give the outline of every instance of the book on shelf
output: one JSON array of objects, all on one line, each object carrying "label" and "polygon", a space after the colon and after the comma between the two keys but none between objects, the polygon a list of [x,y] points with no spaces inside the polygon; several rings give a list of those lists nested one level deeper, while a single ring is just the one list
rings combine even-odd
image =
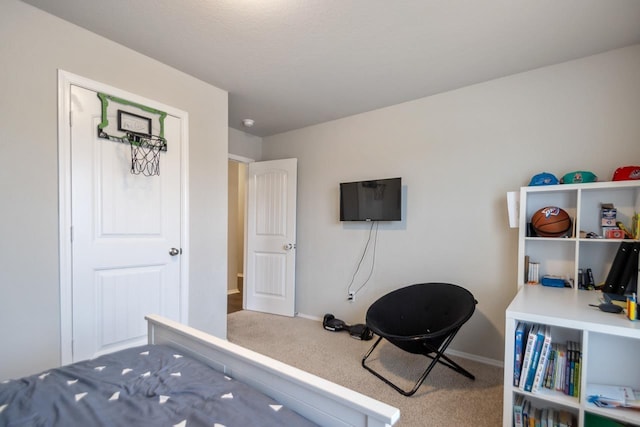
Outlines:
[{"label": "book on shelf", "polygon": [[553,389],[553,381],[554,377],[555,367],[557,352],[557,343],[552,342],[550,348],[550,349],[546,371],[544,379],[543,387],[549,389]]},{"label": "book on shelf", "polygon": [[550,356],[551,348],[551,334],[549,325],[544,325],[543,340],[538,361],[534,378],[531,390],[533,392],[537,392],[540,388],[543,382],[547,367]]},{"label": "book on shelf", "polygon": [[533,409],[533,418],[534,419],[530,420],[530,424],[529,427],[541,427],[541,417],[542,409],[537,407]]},{"label": "book on shelf", "polygon": [[557,416],[556,412],[554,408],[548,408],[547,419],[547,425],[550,426],[555,427],[557,423]]},{"label": "book on shelf", "polygon": [[591,268],[581,269],[581,267],[578,271],[578,289],[595,290],[595,283],[593,275],[593,272]]},{"label": "book on shelf", "polygon": [[624,408],[636,410],[640,410],[640,392],[633,390],[631,386],[604,384],[593,384],[591,383],[587,385],[587,401],[601,408]]},{"label": "book on shelf", "polygon": [[640,390],[633,390],[633,398],[627,400],[625,404],[625,407],[631,408],[636,410],[640,410]]},{"label": "book on shelf", "polygon": [[578,397],[579,393],[580,377],[581,354],[580,343],[573,341],[568,341],[567,343],[564,382],[563,392],[569,396]]},{"label": "book on shelf", "polygon": [[539,281],[540,275],[539,277],[540,266],[539,262],[537,262],[529,261],[528,275],[526,283],[531,284],[538,284],[540,280]]},{"label": "book on shelf", "polygon": [[514,419],[514,427],[524,427],[523,414],[523,408],[525,401],[525,396],[520,394],[515,397],[515,400],[513,405]]},{"label": "book on shelf", "polygon": [[577,426],[575,414],[568,410],[558,408],[551,406],[541,407],[534,403],[523,395],[516,395],[514,402],[514,412],[513,427],[573,427]]},{"label": "book on shelf", "polygon": [[534,393],[538,393],[542,389],[554,390],[576,398],[580,397],[580,383],[582,367],[582,357],[581,344],[576,341],[569,341],[558,343],[553,341],[551,326],[519,322],[516,327],[514,349],[514,359],[513,386],[522,391]]},{"label": "book on shelf", "polygon": [[525,399],[523,406],[523,426],[528,427],[529,427],[530,418],[532,418],[533,412],[532,414],[531,405],[531,401]]},{"label": "book on shelf", "polygon": [[575,344],[572,340],[567,343],[567,354],[568,352],[567,364],[565,380],[565,387],[564,391],[566,395],[573,396],[573,388],[574,384],[573,381],[575,373]]},{"label": "book on shelf", "polygon": [[540,427],[555,427],[551,424],[552,425],[549,425],[548,420],[548,414],[549,408],[546,408],[546,407],[541,410],[540,421]]},{"label": "book on shelf", "polygon": [[545,340],[545,335],[546,325],[538,325],[536,337],[530,364],[524,388],[525,391],[531,392],[534,380],[536,375],[537,369],[540,359],[541,350]]},{"label": "book on shelf", "polygon": [[586,274],[584,270],[580,268],[578,270],[577,282],[578,284],[578,289],[585,289],[586,287]]},{"label": "book on shelf", "polygon": [[572,397],[580,397],[580,383],[582,364],[582,353],[579,342],[575,342],[575,368],[573,382],[574,387]]},{"label": "book on shelf", "polygon": [[[579,342],[569,341],[566,343],[552,343],[549,351],[545,377],[540,387],[561,392],[572,397],[579,397],[580,393],[580,382],[582,367],[582,355]],[[537,390],[534,388],[533,393]]]},{"label": "book on shelf", "polygon": [[528,325],[524,322],[518,322],[515,333],[514,358],[514,362],[513,385],[517,387],[519,384],[520,376],[524,354],[528,329]]},{"label": "book on shelf", "polygon": [[596,400],[609,403],[624,404],[629,401],[635,400],[635,394],[631,386],[626,386],[606,384],[588,383],[586,393],[588,401],[592,403]]},{"label": "book on shelf", "polygon": [[567,348],[566,344],[560,343],[557,348],[556,363],[556,367],[553,384],[555,390],[564,392],[564,382],[566,366]]},{"label": "book on shelf", "polygon": [[519,389],[524,391],[529,372],[535,346],[538,334],[539,325],[535,324],[530,327],[528,334],[527,343],[525,349],[520,376],[519,385]]},{"label": "book on shelf", "polygon": [[586,268],[586,273],[585,288],[589,290],[594,290],[595,288],[595,282],[592,270],[591,268]]}]

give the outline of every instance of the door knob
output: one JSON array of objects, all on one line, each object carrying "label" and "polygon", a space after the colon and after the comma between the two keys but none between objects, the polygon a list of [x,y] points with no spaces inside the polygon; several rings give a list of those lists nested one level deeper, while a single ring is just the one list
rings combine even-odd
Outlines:
[{"label": "door knob", "polygon": [[284,250],[291,250],[295,248],[295,245],[290,243],[286,244],[283,247]]},{"label": "door knob", "polygon": [[176,256],[181,253],[181,250],[176,248],[171,248],[169,251],[170,256]]}]

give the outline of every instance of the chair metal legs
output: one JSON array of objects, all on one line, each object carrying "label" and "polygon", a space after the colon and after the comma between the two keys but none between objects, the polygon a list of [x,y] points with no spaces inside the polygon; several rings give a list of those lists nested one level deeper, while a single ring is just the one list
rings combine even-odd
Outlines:
[{"label": "chair metal legs", "polygon": [[[453,339],[457,331],[449,335],[439,348],[431,348],[427,343],[423,343],[426,350],[424,355],[431,359],[431,362],[411,390],[407,391],[402,389],[379,373],[374,370],[365,363],[367,359],[378,345],[383,337],[379,337],[362,359],[362,366],[377,377],[405,396],[410,396],[414,394],[424,381],[437,362],[440,363],[457,372],[475,381],[475,376],[463,368],[444,354],[445,350]],[[430,354],[435,352],[435,357]]]}]

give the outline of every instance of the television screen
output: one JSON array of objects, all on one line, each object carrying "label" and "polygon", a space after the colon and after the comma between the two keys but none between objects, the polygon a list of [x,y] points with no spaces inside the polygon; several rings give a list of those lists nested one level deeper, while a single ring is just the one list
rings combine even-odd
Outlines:
[{"label": "television screen", "polygon": [[401,178],[377,179],[376,180],[340,183],[340,221],[401,221]]}]

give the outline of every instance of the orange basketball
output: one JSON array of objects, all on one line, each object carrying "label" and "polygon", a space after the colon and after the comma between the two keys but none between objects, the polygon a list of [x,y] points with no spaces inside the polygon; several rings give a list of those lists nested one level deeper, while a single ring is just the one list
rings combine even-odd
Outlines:
[{"label": "orange basketball", "polygon": [[566,235],[570,232],[572,224],[571,218],[566,211],[558,207],[553,206],[549,206],[538,210],[533,215],[531,219],[532,228],[539,237],[562,237]]}]

